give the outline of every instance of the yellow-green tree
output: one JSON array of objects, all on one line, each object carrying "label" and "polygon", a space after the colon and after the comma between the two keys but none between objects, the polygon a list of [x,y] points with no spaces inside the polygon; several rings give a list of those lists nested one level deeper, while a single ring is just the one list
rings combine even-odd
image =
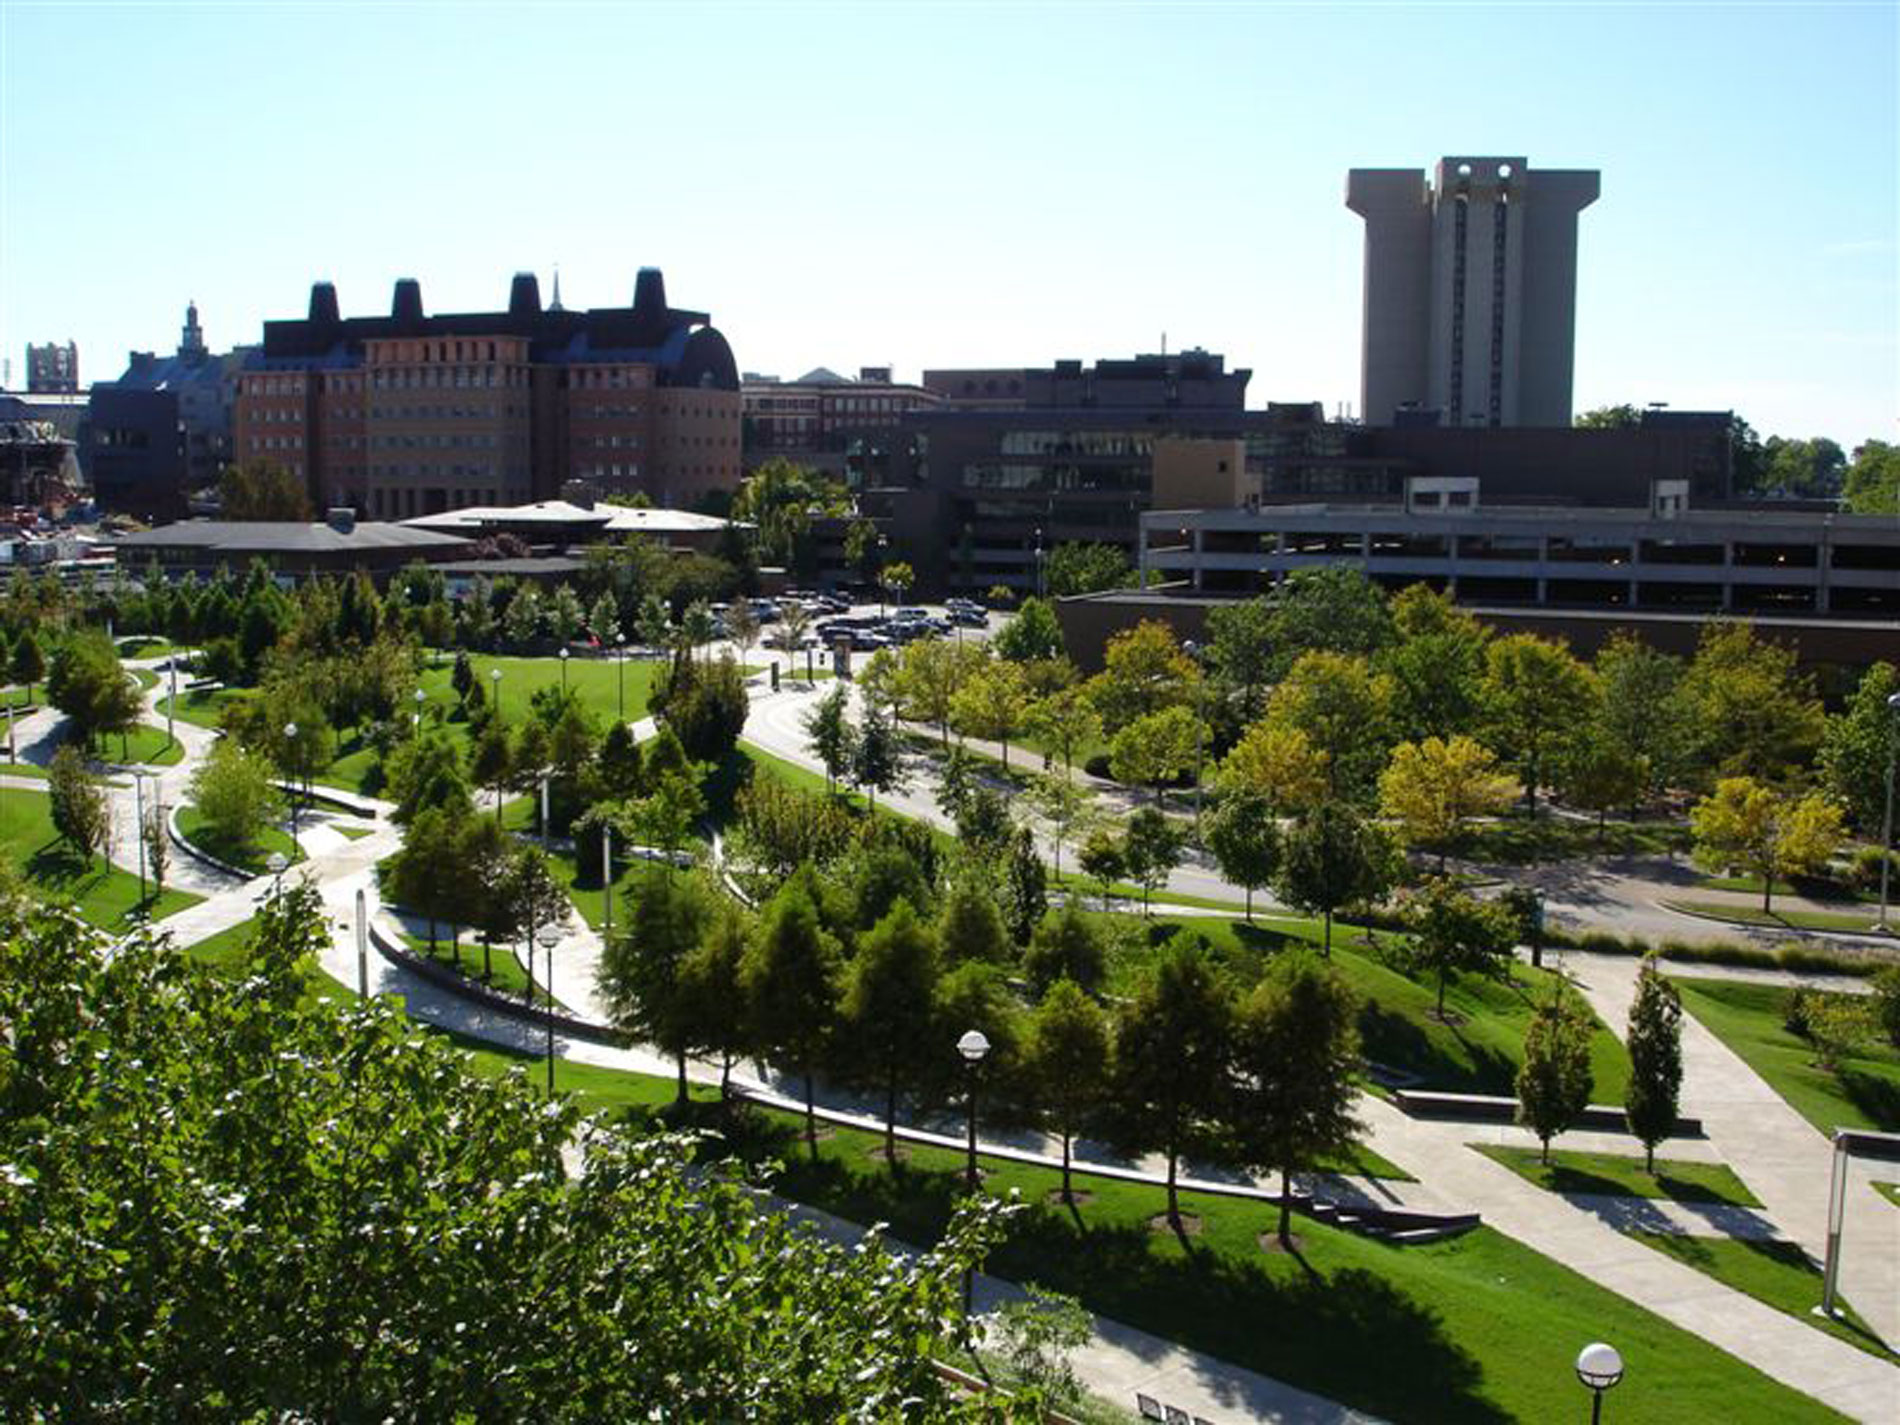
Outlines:
[{"label": "yellow-green tree", "polygon": [[1824,710],[1789,648],[1758,639],[1748,623],[1717,623],[1706,626],[1679,693],[1679,714],[1695,732],[1695,760],[1703,774],[1717,778],[1748,777],[1775,783],[1787,781],[1811,765],[1826,730]]},{"label": "yellow-green tree", "polygon": [[1771,911],[1773,886],[1777,878],[1811,872],[1824,866],[1845,836],[1840,806],[1823,793],[1786,794],[1748,777],[1725,778],[1690,813],[1697,861],[1710,869],[1723,870],[1739,866],[1763,881],[1763,913]]},{"label": "yellow-green tree", "polygon": [[1324,756],[1329,796],[1361,803],[1370,797],[1389,751],[1393,684],[1387,676],[1375,672],[1364,656],[1320,650],[1303,653],[1269,699],[1267,720],[1300,729]]},{"label": "yellow-green tree", "polygon": [[951,701],[951,723],[962,734],[1002,743],[1004,767],[1008,766],[1009,743],[1026,727],[1030,703],[1027,681],[1021,665],[997,659],[985,667],[958,690]]},{"label": "yellow-green tree", "polygon": [[1158,621],[1148,620],[1113,637],[1106,646],[1103,671],[1089,681],[1087,690],[1110,735],[1140,718],[1170,706],[1193,706],[1202,676],[1196,663],[1184,652],[1171,627]]},{"label": "yellow-green tree", "polygon": [[1193,765],[1205,730],[1186,708],[1172,707],[1142,717],[1119,732],[1111,744],[1110,769],[1117,781],[1152,787],[1157,807],[1161,805],[1163,786]]},{"label": "yellow-green tree", "polygon": [[1576,659],[1564,643],[1519,633],[1496,640],[1487,648],[1484,695],[1495,739],[1503,751],[1517,762],[1531,814],[1535,817],[1537,789],[1547,783],[1564,748],[1594,716],[1599,696],[1596,681],[1588,668]]},{"label": "yellow-green tree", "polygon": [[1300,728],[1282,723],[1262,721],[1251,725],[1219,765],[1218,781],[1223,791],[1263,801],[1279,815],[1300,815],[1324,802],[1328,794],[1327,757]]},{"label": "yellow-green tree", "polygon": [[1478,817],[1496,814],[1507,808],[1516,790],[1512,780],[1498,771],[1493,753],[1470,737],[1459,735],[1446,739],[1435,737],[1399,744],[1379,780],[1381,812],[1395,822],[1404,843],[1437,850],[1441,872],[1448,849],[1469,822]]}]

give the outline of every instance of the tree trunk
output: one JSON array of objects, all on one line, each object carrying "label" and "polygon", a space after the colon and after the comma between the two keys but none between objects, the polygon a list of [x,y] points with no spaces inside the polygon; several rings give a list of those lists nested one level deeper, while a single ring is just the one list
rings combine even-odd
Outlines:
[{"label": "tree trunk", "polygon": [[1283,1167],[1278,1230],[1278,1236],[1282,1246],[1291,1247],[1290,1221],[1292,1192],[1290,1177],[1290,1169]]},{"label": "tree trunk", "polygon": [[1168,1176],[1167,1183],[1168,1217],[1170,1223],[1178,1228],[1180,1224],[1177,1183],[1178,1151],[1171,1146],[1168,1157]]},{"label": "tree trunk", "polygon": [[1253,920],[1253,915],[1252,904],[1254,891],[1252,885],[1245,887],[1246,919],[1250,925]]},{"label": "tree trunk", "polygon": [[1064,1204],[1072,1204],[1073,1200],[1071,1185],[1071,1133],[1065,1130],[1062,1136],[1062,1192]]},{"label": "tree trunk", "polygon": [[429,938],[431,957],[437,952],[437,922],[432,912],[429,919]]},{"label": "tree trunk", "polygon": [[488,935],[484,934],[482,942],[483,956],[483,979],[486,984],[492,982],[492,942]]},{"label": "tree trunk", "polygon": [[897,1074],[894,1064],[887,1080],[886,1149],[887,1164],[895,1167],[895,1150],[896,1144],[894,1123],[897,1098]]},{"label": "tree trunk", "polygon": [[1774,870],[1771,864],[1763,868],[1763,914],[1770,914],[1774,877]]},{"label": "tree trunk", "polygon": [[1541,1158],[1542,1164],[1547,1166],[1549,1163],[1549,1146],[1550,1140],[1548,1136],[1540,1135],[1541,1149],[1542,1147]]},{"label": "tree trunk", "polygon": [[1330,960],[1330,943],[1332,924],[1332,911],[1328,908],[1324,913],[1324,928],[1323,957]]},{"label": "tree trunk", "polygon": [[1438,976],[1436,1012],[1441,1021],[1444,1014],[1444,1000],[1448,971],[1441,966]]},{"label": "tree trunk", "polygon": [[681,1048],[676,1055],[677,1080],[676,1095],[676,1105],[683,1107],[687,1104],[689,1097],[687,1074],[687,1060],[685,1051]]},{"label": "tree trunk", "polygon": [[1645,1172],[1654,1177],[1654,1144],[1645,1142]]}]

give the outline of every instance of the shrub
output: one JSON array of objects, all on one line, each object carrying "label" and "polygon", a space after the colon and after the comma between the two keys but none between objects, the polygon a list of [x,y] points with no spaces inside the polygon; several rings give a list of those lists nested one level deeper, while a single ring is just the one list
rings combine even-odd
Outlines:
[{"label": "shrub", "polygon": [[[1862,846],[1856,850],[1850,861],[1846,878],[1856,890],[1871,892],[1878,891],[1881,881],[1882,849],[1874,846]],[[1887,854],[1890,884],[1900,884],[1900,852]]]},{"label": "shrub", "polygon": [[1786,1030],[1800,1038],[1807,1039],[1811,1036],[1816,997],[1814,992],[1804,987],[1794,987],[1785,998],[1783,1005],[1783,1025]]},{"label": "shrub", "polygon": [[1890,965],[1877,971],[1873,977],[1873,1009],[1874,1019],[1890,1044],[1900,1049],[1900,966]]}]

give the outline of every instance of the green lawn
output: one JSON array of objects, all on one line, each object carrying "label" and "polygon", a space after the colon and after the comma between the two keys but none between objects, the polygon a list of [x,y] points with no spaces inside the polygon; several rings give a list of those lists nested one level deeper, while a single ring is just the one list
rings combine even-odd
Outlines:
[{"label": "green lawn", "polygon": [[1782,1012],[1788,990],[1780,986],[1680,978],[1676,982],[1685,1007],[1821,1132],[1829,1135],[1838,1126],[1900,1132],[1900,1050],[1874,1045],[1846,1059],[1836,1074],[1815,1065],[1812,1046],[1783,1027]]},{"label": "green lawn", "polygon": [[194,960],[224,973],[236,973],[245,965],[248,944],[255,929],[255,918],[246,920],[183,948],[184,953]]},{"label": "green lawn", "polygon": [[265,826],[253,845],[238,845],[214,835],[195,805],[186,804],[178,809],[178,825],[181,835],[192,844],[218,860],[255,876],[268,872],[268,859],[274,853],[283,855],[290,864],[305,860],[301,849],[284,829],[274,826]]},{"label": "green lawn", "polygon": [[[1837,900],[1858,901],[1878,904],[1878,891],[1856,889],[1838,879],[1804,879],[1794,882],[1775,880],[1772,892],[1773,896],[1796,895],[1823,901]],[[1742,892],[1760,895],[1763,888],[1762,878],[1751,875],[1736,876],[1706,876],[1697,883],[1697,889]]]},{"label": "green lawn", "polygon": [[210,729],[221,728],[224,709],[233,702],[243,701],[255,696],[254,690],[239,688],[181,690],[175,699],[169,696],[158,701],[156,708],[161,717],[168,713],[179,721]]},{"label": "green lawn", "polygon": [[1875,1180],[1870,1185],[1884,1198],[1900,1208],[1900,1184]]},{"label": "green lawn", "polygon": [[[1435,982],[1428,976],[1416,982],[1377,960],[1360,942],[1362,932],[1334,923],[1332,964],[1364,1001],[1359,1021],[1366,1057],[1374,1062],[1418,1074],[1426,1087],[1442,1090],[1512,1095],[1524,1034],[1537,1004],[1550,995],[1554,973],[1514,963],[1509,981],[1464,975],[1447,989],[1445,1021],[1435,1017]],[[1196,917],[1154,920],[1149,940],[1156,945],[1179,928],[1201,936],[1213,956],[1244,986],[1258,978],[1275,952],[1293,939],[1317,944],[1323,932],[1318,922],[1292,918],[1264,920],[1251,926],[1242,921]],[[1593,1101],[1619,1102],[1629,1079],[1627,1050],[1600,1022],[1592,1038]],[[1150,957],[1144,950],[1123,948],[1110,962],[1109,992],[1125,994]],[[1378,932],[1381,941],[1393,938],[1391,932]]]},{"label": "green lawn", "polygon": [[44,781],[48,775],[47,769],[36,764],[0,761],[0,775],[30,778]]},{"label": "green lawn", "polygon": [[117,650],[121,660],[146,659],[165,657],[177,652],[186,651],[181,645],[177,645],[165,638],[151,635],[133,635],[117,639]]},{"label": "green lawn", "polygon": [[1698,899],[1663,900],[1665,908],[1697,915],[1725,923],[1757,927],[1851,932],[1871,931],[1874,917],[1872,913],[1834,912],[1773,909],[1765,913],[1759,905],[1743,906]]},{"label": "green lawn", "polygon": [[1627,1196],[1754,1208],[1762,1205],[1736,1174],[1724,1164],[1657,1159],[1653,1176],[1644,1170],[1642,1158],[1612,1154],[1552,1150],[1546,1165],[1537,1149],[1471,1143],[1471,1147],[1538,1186],[1554,1192]]},{"label": "green lawn", "polygon": [[22,710],[39,705],[44,699],[44,684],[36,684],[29,695],[29,690],[23,685],[0,689],[0,714],[10,707]]},{"label": "green lawn", "polygon": [[[429,958],[490,989],[517,999],[525,999],[528,991],[528,977],[519,960],[514,945],[498,943],[487,953],[486,962],[480,941],[465,934],[452,946],[449,926],[445,923],[439,926],[439,938],[432,949],[427,935],[403,934],[405,945],[415,954]],[[537,979],[534,997],[536,1004],[567,1008],[553,999]],[[537,948],[537,960],[543,953]]]},{"label": "green lawn", "polygon": [[29,886],[48,900],[75,905],[82,916],[99,927],[114,930],[127,929],[132,911],[139,910],[157,920],[197,903],[202,897],[172,888],[153,899],[148,882],[146,901],[141,902],[139,876],[110,866],[97,856],[84,863],[57,837],[50,816],[50,797],[40,792],[10,788],[0,791],[0,845],[9,863],[22,871]]},{"label": "green lawn", "polygon": [[168,738],[163,727],[141,723],[124,736],[109,735],[101,738],[98,751],[105,757],[116,762],[163,766],[176,765],[183,757],[183,748],[181,744]]},{"label": "green lawn", "polygon": [[1600,837],[1596,822],[1555,815],[1545,807],[1534,821],[1519,812],[1473,828],[1461,842],[1457,853],[1476,861],[1533,864],[1598,855],[1654,855],[1687,850],[1691,841],[1686,824],[1677,822],[1611,820]]},{"label": "green lawn", "polygon": [[[1150,1226],[1166,1205],[1161,1189],[1082,1175],[1078,1184],[1092,1196],[1073,1211],[1048,1202],[1060,1179],[1054,1170],[991,1160],[985,1190],[1018,1193],[1027,1205],[987,1265],[1000,1275],[1073,1293],[1094,1311],[1386,1418],[1475,1421],[1560,1420],[1576,1415],[1580,1394],[1571,1366],[1580,1342],[1614,1340],[1629,1366],[1615,1405],[1628,1420],[1792,1421],[1839,1417],[1702,1341],[1490,1228],[1426,1247],[1391,1247],[1299,1218],[1299,1255],[1262,1252],[1256,1240],[1274,1221],[1268,1205],[1188,1193],[1181,1200],[1199,1230],[1185,1239]],[[784,1162],[775,1190],[858,1222],[887,1221],[899,1239],[923,1244],[936,1238],[960,1189],[963,1155],[956,1150],[912,1147],[894,1174],[875,1156],[877,1134],[840,1129],[821,1141],[819,1163],[809,1164],[792,1118],[748,1113],[734,1139],[745,1155]]]},{"label": "green lawn", "polygon": [[[1786,1241],[1760,1241],[1631,1230],[1629,1236],[1761,1302],[1883,1359],[1899,1360],[1849,1307],[1840,1319],[1828,1319],[1813,1313],[1822,1296],[1822,1274],[1798,1244]],[[1837,1296],[1837,1306],[1845,1303]]]},{"label": "green lawn", "polygon": [[373,834],[373,828],[367,826],[338,822],[331,822],[330,827],[351,841],[359,840]]}]

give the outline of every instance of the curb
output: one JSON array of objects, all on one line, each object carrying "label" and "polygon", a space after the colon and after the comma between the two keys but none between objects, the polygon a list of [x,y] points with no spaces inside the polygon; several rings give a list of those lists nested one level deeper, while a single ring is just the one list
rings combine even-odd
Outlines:
[{"label": "curb", "polygon": [[257,879],[257,875],[225,862],[196,846],[181,831],[178,820],[182,805],[174,805],[167,815],[167,832],[169,838],[187,857],[241,882],[247,882]]}]

